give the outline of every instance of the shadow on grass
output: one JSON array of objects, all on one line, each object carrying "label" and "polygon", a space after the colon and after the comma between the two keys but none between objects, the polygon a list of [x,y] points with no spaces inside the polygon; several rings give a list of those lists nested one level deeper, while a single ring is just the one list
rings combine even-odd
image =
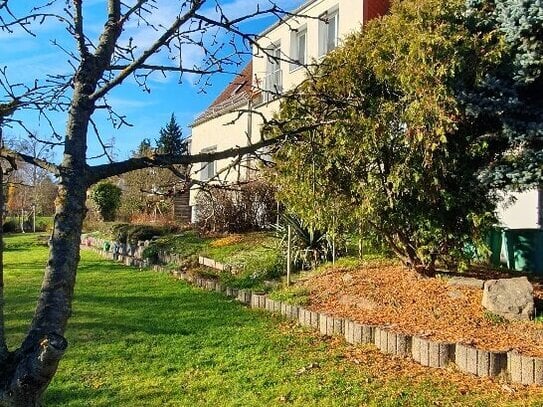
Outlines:
[{"label": "shadow on grass", "polygon": [[143,333],[151,335],[190,335],[194,334],[205,335],[211,331],[224,328],[225,324],[232,324],[236,326],[248,326],[255,322],[256,316],[251,313],[243,312],[240,305],[210,293],[184,290],[178,293],[166,295],[161,293],[156,296],[132,295],[122,295],[116,296],[81,293],[76,296],[74,316],[70,323],[72,331],[109,331],[112,336],[139,333]]}]

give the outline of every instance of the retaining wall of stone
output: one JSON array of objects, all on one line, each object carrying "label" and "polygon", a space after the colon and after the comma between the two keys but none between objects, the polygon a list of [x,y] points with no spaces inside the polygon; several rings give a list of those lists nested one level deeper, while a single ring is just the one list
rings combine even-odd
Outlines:
[{"label": "retaining wall of stone", "polygon": [[[178,271],[171,271],[155,265],[154,270],[168,272],[178,278],[207,290],[219,292],[251,307],[282,315],[286,318],[293,320],[304,326],[314,328],[325,336],[341,335],[350,344],[373,344],[382,352],[396,356],[410,358],[424,366],[435,368],[443,368],[454,362],[460,371],[481,377],[491,377],[504,376],[514,383],[543,385],[543,358],[527,356],[515,351],[504,352],[481,349],[462,343],[446,343],[415,335],[414,336],[395,331],[394,327],[368,325],[330,315],[309,310],[302,307],[271,299],[264,294],[224,286],[215,280],[205,278]],[[99,239],[96,239],[98,247],[84,241],[83,247],[92,249],[107,258],[123,262],[124,264],[137,265],[137,257],[125,255],[115,255],[102,249]],[[200,264],[212,264],[212,260],[201,257]],[[213,268],[217,268],[216,261]],[[145,244],[137,247],[145,247]]]}]

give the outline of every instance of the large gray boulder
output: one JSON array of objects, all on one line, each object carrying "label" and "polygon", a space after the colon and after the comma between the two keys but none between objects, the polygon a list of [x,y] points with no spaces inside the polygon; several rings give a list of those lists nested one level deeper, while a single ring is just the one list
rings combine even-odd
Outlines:
[{"label": "large gray boulder", "polygon": [[534,310],[533,287],[526,277],[492,280],[488,280],[484,283],[482,304],[484,308],[495,314],[499,315],[509,320],[528,320],[533,316]]}]

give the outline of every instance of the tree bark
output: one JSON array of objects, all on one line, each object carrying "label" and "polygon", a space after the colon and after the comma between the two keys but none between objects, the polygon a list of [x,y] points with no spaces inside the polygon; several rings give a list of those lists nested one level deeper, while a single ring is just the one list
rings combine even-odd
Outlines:
[{"label": "tree bark", "polygon": [[1,368],[4,378],[0,392],[0,406],[37,406],[41,404],[41,397],[56,372],[59,362],[66,350],[68,345],[64,335],[68,319],[71,314],[77,267],[80,259],[80,243],[83,220],[86,212],[85,202],[88,185],[88,167],[86,163],[87,134],[90,118],[94,110],[94,103],[89,100],[88,95],[94,90],[97,76],[90,66],[83,65],[76,77],[72,102],[68,115],[65,147],[60,172],[59,192],[57,198],[53,230],[49,242],[50,251],[39,297],[30,329],[21,347],[10,355],[10,360]]},{"label": "tree bark", "polygon": [[[4,251],[3,240],[4,206],[3,170],[2,162],[0,162],[0,367],[6,363],[8,355],[8,350],[5,335],[4,312],[4,289],[3,266],[3,255]],[[0,123],[0,147],[3,144],[1,122]]]},{"label": "tree bark", "polygon": [[[80,238],[84,216],[86,211],[85,205],[87,185],[84,173],[75,162],[70,170],[65,169],[61,178],[53,231],[49,242],[50,253],[36,309],[30,330],[21,347],[11,355],[7,363],[2,366],[3,380],[3,387],[0,391],[0,405],[13,406],[38,406],[41,402],[41,397],[56,372],[59,363],[68,345],[64,335],[68,319],[70,317],[78,263],[80,258]],[[65,154],[65,161],[72,160],[76,154]],[[77,152],[77,146],[71,146],[73,151]]]}]

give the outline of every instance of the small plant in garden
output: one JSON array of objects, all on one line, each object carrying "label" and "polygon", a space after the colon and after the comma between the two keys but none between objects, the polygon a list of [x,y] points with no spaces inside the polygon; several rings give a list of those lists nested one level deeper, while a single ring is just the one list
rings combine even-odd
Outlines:
[{"label": "small plant in garden", "polygon": [[119,187],[108,181],[102,181],[95,185],[91,190],[91,198],[104,221],[111,221],[115,220],[116,211],[120,207],[122,191]]},{"label": "small plant in garden", "polygon": [[283,251],[287,250],[287,232],[289,225],[291,229],[291,238],[292,262],[296,269],[313,269],[319,264],[331,260],[334,256],[334,249],[336,258],[345,252],[345,239],[341,236],[337,236],[333,237],[328,233],[317,228],[309,225],[298,217],[290,214],[281,214],[282,224],[276,226],[276,230],[279,238],[280,238]]},{"label": "small plant in garden", "polygon": [[310,293],[308,287],[298,286],[290,286],[277,291],[275,291],[270,294],[270,298],[274,300],[286,302],[295,305],[307,305],[309,302],[309,297]]},{"label": "small plant in garden", "polygon": [[507,323],[507,321],[505,318],[490,311],[484,311],[484,312],[483,316],[485,320],[493,324],[497,325]]}]

